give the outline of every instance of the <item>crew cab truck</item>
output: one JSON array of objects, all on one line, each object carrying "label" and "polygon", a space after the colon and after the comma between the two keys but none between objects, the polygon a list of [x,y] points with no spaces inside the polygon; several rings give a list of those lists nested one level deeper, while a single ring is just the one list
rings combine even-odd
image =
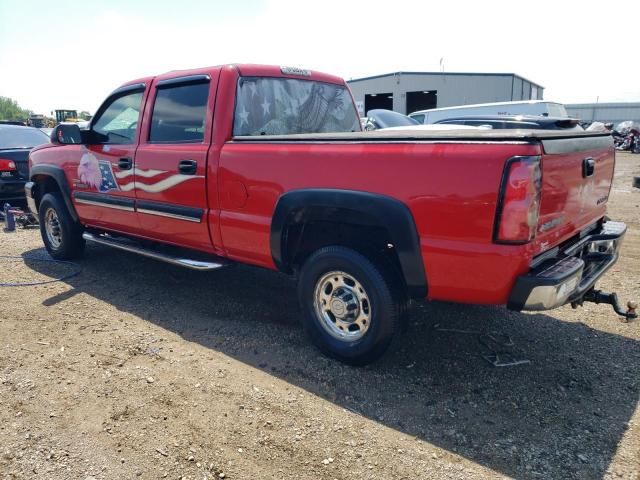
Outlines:
[{"label": "crew cab truck", "polygon": [[614,149],[610,135],[588,132],[528,131],[424,131],[362,132],[354,102],[345,82],[336,76],[292,68],[254,65],[229,65],[163,74],[134,80],[113,91],[98,110],[86,132],[71,124],[59,124],[52,133],[52,144],[35,149],[30,156],[30,182],[25,187],[31,208],[39,213],[43,242],[53,258],[70,259],[80,255],[87,240],[198,270],[211,270],[240,262],[296,275],[303,323],[312,341],[326,353],[350,364],[370,363],[384,352],[402,321],[411,298],[482,304],[504,304],[515,310],[547,310],[569,303],[614,300],[593,288],[596,281],[616,260],[626,226],[604,216],[614,170]]}]

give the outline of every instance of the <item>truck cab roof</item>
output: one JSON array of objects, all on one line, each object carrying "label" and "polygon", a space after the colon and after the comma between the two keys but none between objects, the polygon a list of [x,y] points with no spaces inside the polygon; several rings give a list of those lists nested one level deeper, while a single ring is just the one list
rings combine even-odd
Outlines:
[{"label": "truck cab roof", "polygon": [[143,77],[129,81],[121,85],[116,91],[124,87],[139,84],[149,85],[153,80],[160,80],[187,76],[209,74],[214,71],[218,71],[222,69],[236,69],[241,76],[277,77],[280,78],[305,79],[340,85],[345,85],[344,80],[340,77],[320,72],[293,67],[279,66],[256,64],[227,64],[221,65],[180,70],[173,70],[154,76]]}]

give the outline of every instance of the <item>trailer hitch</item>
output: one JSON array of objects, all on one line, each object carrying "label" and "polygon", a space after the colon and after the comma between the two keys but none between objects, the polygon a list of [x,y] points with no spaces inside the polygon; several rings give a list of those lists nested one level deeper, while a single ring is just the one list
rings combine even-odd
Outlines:
[{"label": "trailer hitch", "polygon": [[627,310],[623,311],[619,303],[617,295],[615,292],[609,293],[598,290],[592,288],[589,290],[578,300],[571,302],[571,305],[574,309],[586,302],[590,302],[598,304],[610,304],[615,312],[617,314],[623,317],[623,321],[627,322],[634,319],[638,316],[636,312],[637,307],[637,303],[632,301],[627,301]]}]

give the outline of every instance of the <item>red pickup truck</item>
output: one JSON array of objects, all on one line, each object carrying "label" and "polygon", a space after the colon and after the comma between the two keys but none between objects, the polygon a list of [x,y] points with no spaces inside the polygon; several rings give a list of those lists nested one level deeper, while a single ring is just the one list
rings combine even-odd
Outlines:
[{"label": "red pickup truck", "polygon": [[293,68],[252,65],[229,65],[163,74],[134,80],[113,91],[98,110],[87,130],[63,123],[52,132],[52,144],[37,148],[30,154],[30,180],[25,189],[32,210],[39,212],[43,242],[53,258],[68,259],[80,255],[86,240],[199,270],[217,269],[237,261],[296,275],[304,326],[314,342],[329,355],[353,364],[369,363],[385,351],[404,316],[410,299],[427,299],[466,303],[503,304],[514,310],[542,310],[589,301],[614,303],[615,297],[593,289],[595,282],[616,260],[626,225],[606,219],[605,210],[614,171],[614,150],[611,136],[601,133],[510,130],[487,130],[362,132],[353,99],[344,81],[334,76]]}]

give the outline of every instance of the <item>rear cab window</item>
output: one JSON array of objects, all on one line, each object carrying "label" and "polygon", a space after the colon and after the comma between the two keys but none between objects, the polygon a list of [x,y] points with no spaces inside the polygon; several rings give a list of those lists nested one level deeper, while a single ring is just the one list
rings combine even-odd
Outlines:
[{"label": "rear cab window", "polygon": [[329,133],[361,131],[359,118],[348,89],[344,86],[316,81],[269,77],[247,77],[239,77],[237,89],[233,131],[234,136],[248,136],[309,133]]}]

